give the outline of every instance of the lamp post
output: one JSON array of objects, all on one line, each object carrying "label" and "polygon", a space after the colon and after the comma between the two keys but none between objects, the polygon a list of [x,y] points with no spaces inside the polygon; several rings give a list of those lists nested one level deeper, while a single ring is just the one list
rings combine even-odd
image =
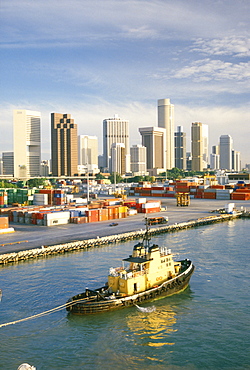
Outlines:
[{"label": "lamp post", "polygon": [[167,182],[168,178],[167,180],[167,150],[165,150],[166,156],[166,177],[165,181]]}]

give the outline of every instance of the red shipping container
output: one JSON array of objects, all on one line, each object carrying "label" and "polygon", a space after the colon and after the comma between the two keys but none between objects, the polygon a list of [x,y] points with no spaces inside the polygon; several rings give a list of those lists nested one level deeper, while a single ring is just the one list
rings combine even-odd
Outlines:
[{"label": "red shipping container", "polygon": [[203,198],[206,199],[216,199],[216,192],[204,192],[204,194]]}]

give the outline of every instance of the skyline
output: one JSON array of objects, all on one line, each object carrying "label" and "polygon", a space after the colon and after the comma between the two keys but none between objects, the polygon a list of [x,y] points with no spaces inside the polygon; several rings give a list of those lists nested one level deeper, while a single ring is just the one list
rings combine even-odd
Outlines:
[{"label": "skyline", "polygon": [[104,119],[111,118],[116,114],[130,122],[130,146],[141,143],[138,127],[157,126],[157,100],[168,98],[175,107],[175,129],[182,125],[187,135],[187,150],[190,150],[192,122],[201,122],[209,126],[209,154],[213,145],[217,145],[222,134],[232,135],[235,150],[241,151],[242,166],[250,162],[249,133],[249,37],[248,22],[250,6],[248,1],[210,1],[203,3],[195,0],[170,2],[161,0],[155,1],[136,0],[132,1],[107,0],[103,3],[97,0],[47,1],[40,2],[3,0],[1,12],[1,92],[0,151],[11,151],[13,147],[13,109],[20,109],[41,111],[42,145],[42,159],[50,159],[50,114],[54,112],[70,114],[78,126],[78,135],[97,135],[99,143],[99,154],[102,154],[102,124]]}]

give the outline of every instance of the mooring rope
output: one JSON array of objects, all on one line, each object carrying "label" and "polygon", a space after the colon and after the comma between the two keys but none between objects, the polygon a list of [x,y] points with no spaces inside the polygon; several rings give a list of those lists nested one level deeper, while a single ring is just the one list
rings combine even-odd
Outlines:
[{"label": "mooring rope", "polygon": [[43,312],[35,315],[30,316],[26,318],[10,322],[6,323],[0,324],[0,328],[3,327],[7,326],[12,325],[26,321],[40,317],[56,312],[65,308],[73,304],[86,300],[86,298],[85,298],[77,300],[68,302],[60,306],[58,306],[54,308]]}]

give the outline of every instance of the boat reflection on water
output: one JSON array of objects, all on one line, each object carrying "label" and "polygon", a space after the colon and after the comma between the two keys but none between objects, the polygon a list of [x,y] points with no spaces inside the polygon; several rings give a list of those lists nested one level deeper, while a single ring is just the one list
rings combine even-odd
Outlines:
[{"label": "boat reflection on water", "polygon": [[134,312],[127,316],[127,324],[131,332],[136,337],[137,345],[153,347],[173,346],[175,344],[173,341],[173,333],[178,331],[176,324],[180,319],[183,313],[186,312],[186,306],[185,301],[192,299],[192,290],[188,287],[186,291],[172,298],[170,303],[163,299],[158,300],[151,305],[144,306],[142,310]]},{"label": "boat reflection on water", "polygon": [[136,344],[146,345],[152,347],[161,347],[167,345],[174,345],[174,343],[166,341],[167,337],[171,334],[177,331],[174,327],[177,321],[176,314],[173,310],[170,305],[165,305],[158,308],[152,312],[137,312],[132,314],[127,317],[127,324],[130,330],[137,336],[137,340],[141,342]]}]

